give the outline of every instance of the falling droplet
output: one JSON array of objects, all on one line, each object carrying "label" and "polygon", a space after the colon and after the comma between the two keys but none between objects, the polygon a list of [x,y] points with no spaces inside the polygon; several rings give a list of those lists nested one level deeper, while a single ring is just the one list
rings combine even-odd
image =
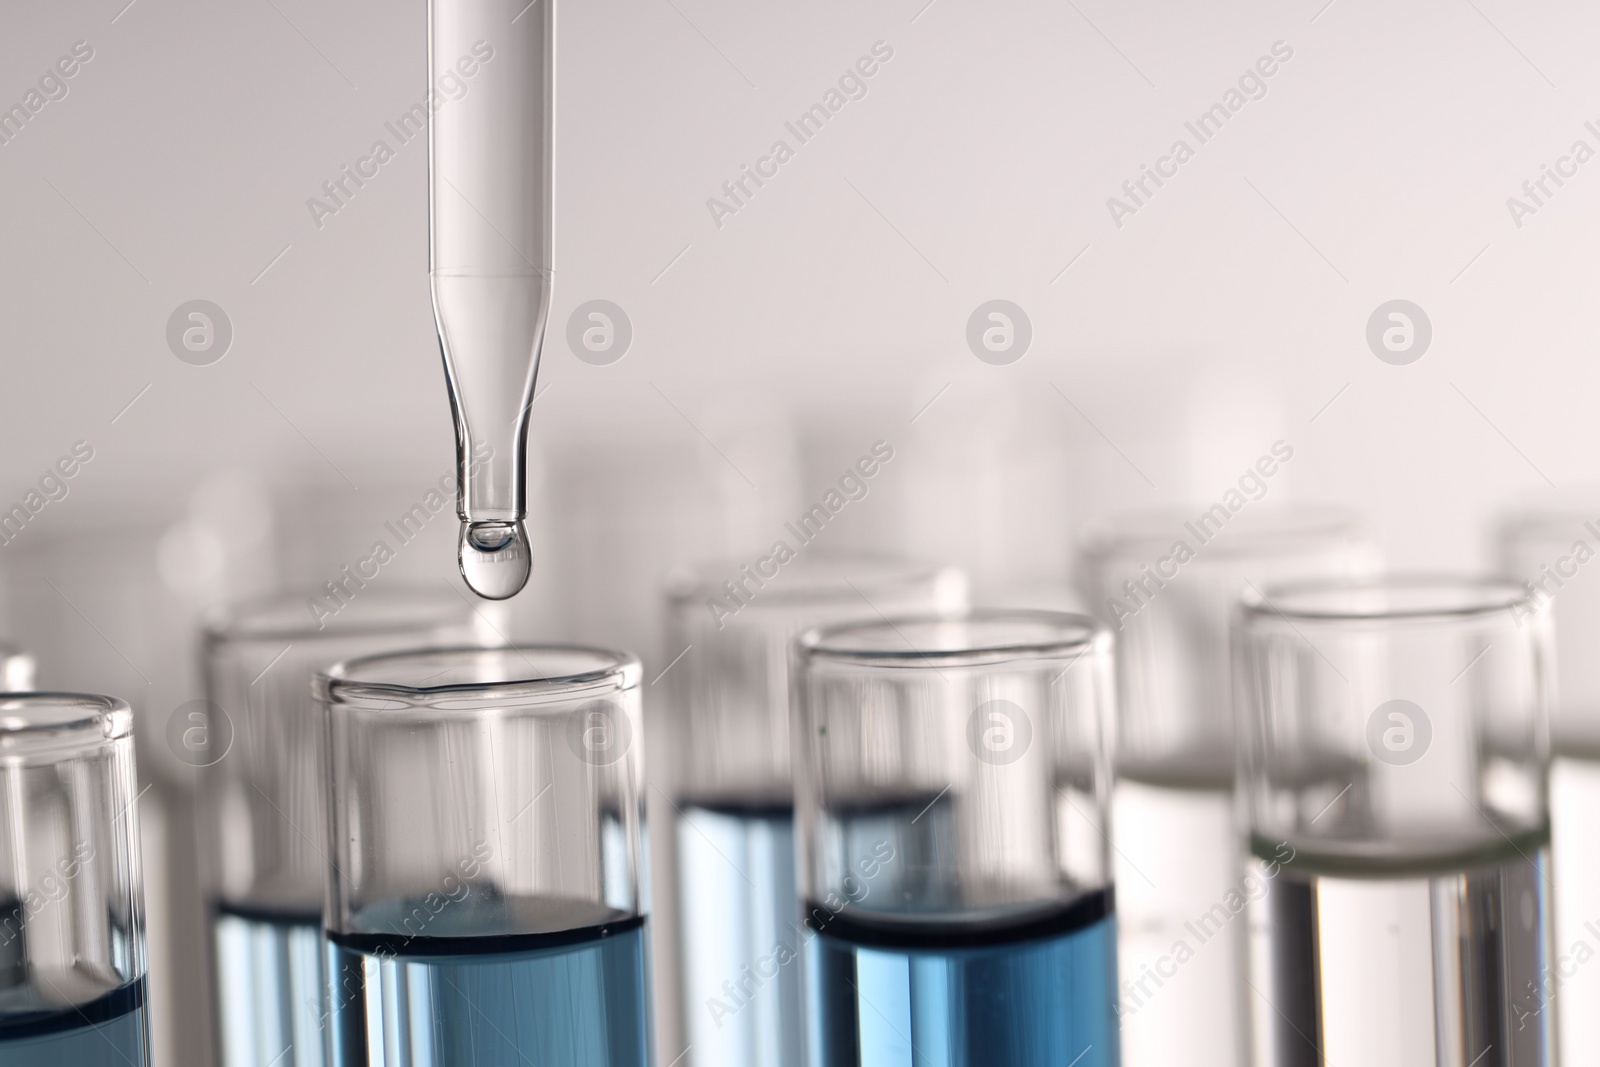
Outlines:
[{"label": "falling droplet", "polygon": [[510,522],[479,522],[463,523],[459,549],[459,563],[462,576],[473,591],[485,599],[502,600],[511,597],[523,588],[529,576],[532,562],[532,552],[522,521]]}]

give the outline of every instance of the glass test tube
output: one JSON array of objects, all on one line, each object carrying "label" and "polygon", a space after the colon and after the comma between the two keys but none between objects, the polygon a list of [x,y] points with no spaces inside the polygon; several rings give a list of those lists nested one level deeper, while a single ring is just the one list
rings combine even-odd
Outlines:
[{"label": "glass test tube", "polygon": [[[1123,1055],[1128,1067],[1162,1067],[1180,1061],[1195,1067],[1235,1067],[1245,1058],[1247,1009],[1243,973],[1247,942],[1245,922],[1213,908],[1237,891],[1245,869],[1244,834],[1235,810],[1234,725],[1228,626],[1240,593],[1287,579],[1356,577],[1376,571],[1377,551],[1356,517],[1333,509],[1301,507],[1245,512],[1218,526],[1212,516],[1132,515],[1115,521],[1086,547],[1080,565],[1087,598],[1117,637],[1118,723],[1112,822],[1116,848]],[[1194,951],[1181,968],[1173,965],[1174,947],[1181,941]]]},{"label": "glass test tube", "polygon": [[1254,863],[1250,885],[1252,1061],[1262,1067],[1330,1063],[1503,1067],[1550,1064],[1553,1007],[1545,989],[1548,936],[1547,692],[1552,664],[1548,612],[1511,582],[1426,577],[1270,587],[1241,607],[1237,625],[1242,765]]},{"label": "glass test tube", "polygon": [[871,1067],[928,1062],[964,1067],[1003,1063],[1013,1067],[1117,1065],[1115,922],[1106,830],[1110,783],[1111,637],[1086,617],[1050,612],[982,612],[953,621],[907,619],[849,624],[807,632],[796,645],[797,828],[807,923],[817,934],[806,944],[808,1045],[813,1067]]},{"label": "glass test tube", "polygon": [[205,629],[204,656],[208,700],[180,720],[174,749],[202,770],[199,813],[202,854],[211,900],[210,933],[217,1037],[222,1067],[323,1067],[326,1017],[322,931],[323,884],[327,866],[324,733],[321,710],[311,692],[312,674],[346,658],[385,649],[470,640],[472,605],[456,594],[369,588],[348,599],[279,597],[239,607]]},{"label": "glass test tube", "polygon": [[467,1063],[593,1064],[597,1067],[649,1067],[651,1056],[639,704],[640,664],[631,654],[568,646],[530,646],[495,649],[446,649],[372,656],[337,665],[317,678],[318,695],[327,707],[332,843],[326,910],[334,1063],[399,1067]]},{"label": "glass test tube", "polygon": [[670,654],[686,648],[682,661],[669,675],[683,728],[676,839],[683,993],[688,1044],[686,1061],[694,1067],[798,1067],[801,1061],[802,984],[796,959],[801,911],[795,888],[788,655],[792,638],[807,627],[848,618],[956,613],[966,609],[966,581],[960,571],[880,556],[815,554],[799,556],[765,579],[744,577],[738,563],[709,564],[674,578],[669,587]]},{"label": "glass test tube", "polygon": [[110,697],[62,693],[0,693],[0,1062],[9,1067],[143,1067],[150,1062],[145,982],[146,971],[131,711],[127,703]]},{"label": "glass test tube", "polygon": [[[1600,547],[1600,513],[1572,511],[1523,514],[1503,523],[1498,533],[1498,557],[1503,574],[1525,583],[1525,589],[1548,602],[1555,630],[1556,686],[1550,713],[1551,750],[1550,795],[1554,892],[1553,924],[1557,953],[1571,954],[1577,945],[1594,941],[1588,926],[1600,927],[1600,848],[1589,821],[1600,806],[1600,660],[1593,651],[1600,638],[1600,567],[1590,566]],[[1600,1062],[1600,1027],[1593,1022],[1600,1013],[1600,975],[1587,967],[1573,967],[1557,958],[1562,1010],[1558,1013],[1560,1058],[1567,1063]]]}]

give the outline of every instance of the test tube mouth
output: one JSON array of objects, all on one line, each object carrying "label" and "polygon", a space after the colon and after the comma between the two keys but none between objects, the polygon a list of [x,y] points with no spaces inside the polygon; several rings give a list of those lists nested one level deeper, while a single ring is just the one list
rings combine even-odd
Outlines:
[{"label": "test tube mouth", "polygon": [[1584,534],[1574,532],[1574,528],[1597,522],[1600,517],[1600,501],[1596,501],[1596,507],[1586,510],[1580,506],[1538,508],[1501,515],[1494,531],[1501,542],[1526,539],[1531,537],[1557,539],[1567,544]]},{"label": "test tube mouth", "polygon": [[238,603],[211,617],[203,628],[207,643],[237,643],[261,641],[289,641],[377,636],[387,633],[413,633],[434,623],[445,625],[470,617],[472,608],[455,595],[408,587],[362,589],[341,599],[309,590],[304,595],[284,593]]},{"label": "test tube mouth", "polygon": [[118,698],[94,694],[44,691],[0,693],[0,763],[49,763],[132,736],[133,712],[128,703]]},{"label": "test tube mouth", "polygon": [[774,557],[727,557],[704,560],[672,571],[666,579],[666,595],[675,603],[694,602],[710,597],[725,598],[727,582],[739,587],[753,613],[845,603],[859,605],[863,614],[872,614],[872,602],[930,588],[937,603],[965,604],[965,576],[958,568],[884,554],[812,552],[783,563]]},{"label": "test tube mouth", "polygon": [[1590,511],[1576,505],[1569,507],[1545,507],[1510,513],[1502,515],[1498,524],[1502,531],[1541,530],[1558,527],[1570,522],[1592,519],[1596,509]]},{"label": "test tube mouth", "polygon": [[313,684],[316,696],[325,703],[373,711],[425,710],[443,712],[473,712],[511,705],[568,702],[589,690],[611,692],[636,688],[643,671],[639,659],[630,653],[587,646],[550,644],[517,646],[464,646],[396,651],[354,658],[337,664],[317,675]]},{"label": "test tube mouth", "polygon": [[1178,539],[1191,543],[1198,557],[1222,560],[1245,556],[1302,554],[1323,547],[1334,548],[1369,538],[1368,524],[1357,512],[1330,504],[1251,504],[1239,513],[1222,516],[1199,507],[1190,512],[1173,508],[1119,513],[1101,522],[1084,538],[1084,555],[1093,561],[1166,553]]},{"label": "test tube mouth", "polygon": [[798,647],[807,659],[880,667],[953,667],[986,665],[1017,660],[1077,657],[1097,647],[1109,647],[1110,632],[1094,619],[1080,614],[1043,610],[978,609],[955,617],[915,616],[816,627],[799,636]]},{"label": "test tube mouth", "polygon": [[1490,576],[1418,573],[1392,575],[1362,580],[1325,580],[1287,583],[1246,591],[1240,607],[1247,624],[1272,622],[1364,625],[1388,622],[1447,623],[1505,615],[1516,621],[1544,612],[1546,604],[1513,579]]}]

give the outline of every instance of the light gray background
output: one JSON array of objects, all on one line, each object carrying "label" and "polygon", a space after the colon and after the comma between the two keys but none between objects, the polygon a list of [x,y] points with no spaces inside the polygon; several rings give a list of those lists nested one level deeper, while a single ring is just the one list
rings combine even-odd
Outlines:
[{"label": "light gray background", "polygon": [[[1600,114],[1600,12],[1575,2],[1309,0],[1304,3],[819,2],[796,7],[715,0],[565,1],[559,13],[557,293],[535,421],[536,579],[504,626],[636,646],[651,677],[673,657],[658,635],[657,576],[676,559],[764,544],[878,438],[898,450],[864,502],[851,505],[832,544],[898,547],[966,562],[987,597],[1036,597],[1066,577],[1071,537],[1098,512],[1166,500],[1212,503],[1280,437],[1296,449],[1268,496],[1346,502],[1369,511],[1395,565],[1460,566],[1482,559],[1486,519],[1503,507],[1590,480],[1595,450],[1593,327],[1600,161],[1591,161],[1518,229],[1505,201],[1571,145]],[[95,57],[0,153],[0,307],[4,312],[0,503],[8,506],[80,438],[96,457],[0,556],[10,587],[10,630],[39,649],[44,682],[125,692],[140,708],[145,742],[196,689],[187,645],[195,611],[218,597],[331,577],[452,464],[452,443],[426,284],[426,145],[414,141],[318,230],[305,203],[426,92],[424,5],[297,0],[7,3],[0,33],[0,106],[10,106],[79,39]],[[895,57],[744,209],[717,228],[705,201],[756,157],[880,39]],[[1115,227],[1105,201],[1156,158],[1280,39],[1295,55],[1138,214]],[[163,336],[172,309],[200,297],[226,309],[235,335],[225,359],[200,368],[174,358]],[[1432,348],[1409,367],[1381,363],[1364,341],[1368,315],[1393,298],[1417,302],[1432,319]],[[626,308],[635,338],[620,363],[592,367],[565,347],[568,314],[593,298]],[[1010,367],[980,363],[964,341],[972,309],[999,298],[1030,314],[1032,349]],[[410,578],[451,582],[453,523],[446,514],[394,566]],[[140,751],[157,803],[181,808],[186,780],[154,741]]]}]

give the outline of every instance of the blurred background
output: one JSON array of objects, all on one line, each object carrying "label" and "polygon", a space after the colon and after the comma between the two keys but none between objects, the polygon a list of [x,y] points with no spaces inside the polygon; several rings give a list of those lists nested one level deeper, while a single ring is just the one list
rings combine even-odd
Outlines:
[{"label": "blurred background", "polygon": [[[1132,507],[1219,503],[1260,456],[1290,452],[1261,495],[1349,505],[1368,513],[1393,566],[1439,568],[1487,564],[1494,516],[1593,480],[1593,292],[1600,277],[1600,77],[1585,46],[1600,33],[1600,11],[1572,2],[1228,2],[1204,5],[899,0],[781,7],[714,0],[567,0],[558,14],[557,285],[532,429],[534,581],[492,619],[511,637],[568,637],[638,650],[652,679],[679,653],[662,639],[661,577],[674,563],[719,554],[755,559],[880,441],[894,456],[818,537],[831,549],[880,548],[966,566],[980,602],[1068,603],[1072,545],[1099,515]],[[460,585],[448,508],[405,541],[390,528],[453,472],[453,438],[427,288],[427,146],[401,120],[428,97],[424,4],[67,0],[6,10],[0,44],[0,305],[6,330],[0,370],[0,561],[7,635],[36,652],[41,686],[108,691],[133,702],[139,721],[159,1054],[167,1064],[204,1062],[203,984],[175,919],[200,907],[186,820],[193,774],[165,742],[169,720],[200,693],[194,625],[208,606],[278,587],[316,588],[386,543],[394,555],[373,581]],[[611,347],[585,347],[593,301],[610,301]],[[182,341],[198,306],[213,332]]]}]

